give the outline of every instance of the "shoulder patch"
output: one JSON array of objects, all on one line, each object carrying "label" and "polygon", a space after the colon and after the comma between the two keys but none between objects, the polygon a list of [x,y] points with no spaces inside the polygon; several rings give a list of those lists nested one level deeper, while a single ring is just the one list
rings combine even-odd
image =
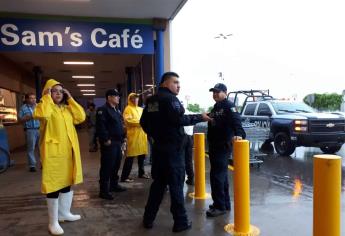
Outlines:
[{"label": "shoulder patch", "polygon": [[233,112],[237,112],[237,111],[236,107],[232,107],[229,109]]},{"label": "shoulder patch", "polygon": [[158,102],[154,102],[152,103],[148,103],[147,107],[147,111],[150,112],[158,112],[159,110],[159,104]]},{"label": "shoulder patch", "polygon": [[179,101],[173,101],[172,104],[174,109],[175,109],[179,110],[181,107],[181,105]]},{"label": "shoulder patch", "polygon": [[102,110],[99,110],[97,113],[98,115],[102,115],[103,111],[102,113]]}]

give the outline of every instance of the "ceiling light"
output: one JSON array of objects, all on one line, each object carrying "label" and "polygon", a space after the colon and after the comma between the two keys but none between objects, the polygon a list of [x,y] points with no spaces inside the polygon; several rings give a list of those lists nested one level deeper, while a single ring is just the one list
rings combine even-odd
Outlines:
[{"label": "ceiling light", "polygon": [[84,90],[79,90],[82,92],[95,92],[95,90],[94,89],[86,90],[88,89]]},{"label": "ceiling light", "polygon": [[155,85],[151,84],[146,84],[145,86],[149,87],[153,87]]},{"label": "ceiling light", "polygon": [[96,76],[88,75],[76,75],[72,76],[72,78],[77,79],[94,79],[95,77]]},{"label": "ceiling light", "polygon": [[77,86],[82,87],[87,87],[90,86],[88,87],[95,86],[95,84],[94,84],[77,84]]},{"label": "ceiling light", "polygon": [[83,94],[83,96],[95,96],[97,94],[93,93],[86,93],[88,94]]},{"label": "ceiling light", "polygon": [[92,0],[62,0],[65,2],[89,2]]},{"label": "ceiling light", "polygon": [[95,62],[87,61],[64,61],[63,64],[68,65],[93,65],[94,63]]}]

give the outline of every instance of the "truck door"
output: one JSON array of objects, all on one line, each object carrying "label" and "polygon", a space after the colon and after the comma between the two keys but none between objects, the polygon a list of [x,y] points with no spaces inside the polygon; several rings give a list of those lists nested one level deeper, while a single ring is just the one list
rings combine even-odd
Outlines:
[{"label": "truck door", "polygon": [[253,123],[255,120],[255,113],[257,105],[257,103],[251,103],[246,105],[243,112],[242,113],[242,122],[247,123]]},{"label": "truck door", "polygon": [[269,106],[265,103],[260,103],[258,109],[257,108],[256,120],[257,126],[267,129],[270,129],[270,122],[272,114],[272,112]]}]

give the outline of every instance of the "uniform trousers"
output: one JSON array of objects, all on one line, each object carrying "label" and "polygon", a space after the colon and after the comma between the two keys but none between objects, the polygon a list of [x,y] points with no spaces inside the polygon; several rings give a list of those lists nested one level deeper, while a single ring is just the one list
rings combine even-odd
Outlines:
[{"label": "uniform trousers", "polygon": [[209,146],[209,157],[211,169],[210,172],[211,193],[213,201],[213,205],[215,209],[223,210],[230,209],[230,197],[229,193],[228,172],[228,165],[229,161],[228,161],[231,152],[228,148],[219,146],[221,147]]},{"label": "uniform trousers", "polygon": [[121,151],[121,143],[119,142],[112,141],[111,145],[107,146],[103,145],[101,145],[101,164],[99,173],[100,177],[99,184],[100,182],[100,192],[103,193],[109,193],[110,190],[118,185],[118,171],[120,167],[121,163],[122,154]]},{"label": "uniform trousers", "polygon": [[152,157],[152,168],[151,172],[153,180],[145,209],[144,218],[144,222],[149,223],[153,223],[166,190],[169,185],[169,189],[171,201],[171,205],[170,210],[173,216],[174,224],[178,226],[187,224],[188,220],[184,204],[183,190],[185,174],[184,159],[182,155],[182,150],[175,149],[173,150],[163,150],[153,144]]}]

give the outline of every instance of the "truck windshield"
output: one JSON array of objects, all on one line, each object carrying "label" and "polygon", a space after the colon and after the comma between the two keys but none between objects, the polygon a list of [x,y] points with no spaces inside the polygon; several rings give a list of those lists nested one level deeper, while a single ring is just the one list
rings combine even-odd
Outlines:
[{"label": "truck windshield", "polygon": [[312,108],[307,105],[303,103],[291,102],[280,102],[275,103],[272,103],[273,107],[275,110],[277,114],[290,113],[310,113],[315,112]]}]

